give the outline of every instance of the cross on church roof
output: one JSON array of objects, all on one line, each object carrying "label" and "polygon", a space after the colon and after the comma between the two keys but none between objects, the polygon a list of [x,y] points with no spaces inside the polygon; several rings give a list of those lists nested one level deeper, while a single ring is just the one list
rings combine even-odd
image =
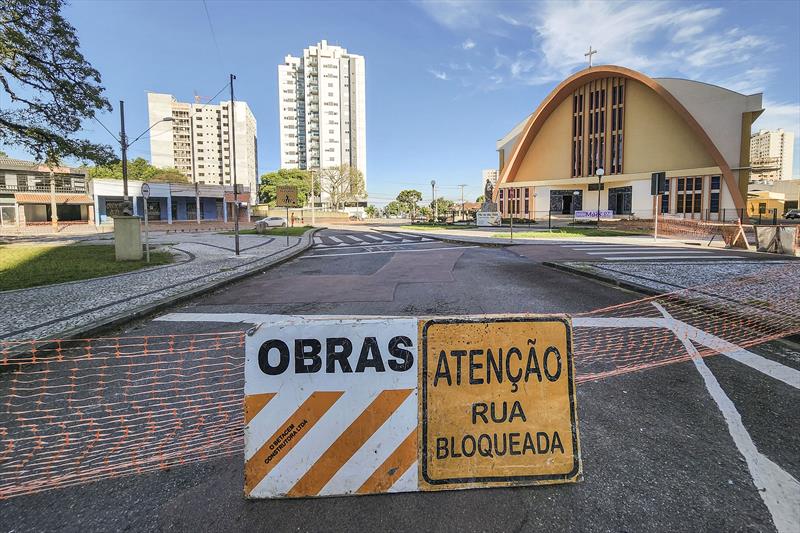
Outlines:
[{"label": "cross on church roof", "polygon": [[591,46],[590,44],[588,52],[583,55],[588,58],[589,64],[589,68],[593,67],[592,66],[592,56],[597,53],[597,50],[593,50]]}]

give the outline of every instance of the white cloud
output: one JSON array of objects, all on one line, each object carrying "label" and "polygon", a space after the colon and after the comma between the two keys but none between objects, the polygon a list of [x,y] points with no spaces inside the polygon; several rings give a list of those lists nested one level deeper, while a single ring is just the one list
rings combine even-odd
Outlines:
[{"label": "white cloud", "polygon": [[427,71],[431,74],[436,78],[440,80],[445,80],[445,81],[449,79],[447,73],[443,71],[433,70],[435,69],[430,69]]},{"label": "white cloud", "polygon": [[[479,0],[453,0],[437,1],[421,0],[417,3],[428,15],[451,31],[464,33],[462,47],[466,51],[479,40],[484,48],[494,47],[494,55],[483,55],[483,63],[474,62],[474,70],[443,68],[441,73],[468,86],[492,90],[498,88],[490,76],[501,78],[505,84],[530,85],[552,84],[587,66],[586,52],[590,45],[599,52],[593,57],[594,64],[615,64],[642,71],[652,76],[675,76],[712,82],[742,93],[762,92],[776,71],[764,58],[764,52],[776,49],[777,44],[747,27],[732,27],[724,17],[726,6],[714,7],[663,0],[644,2],[609,0],[551,0],[540,3],[496,3]],[[591,31],[591,28],[608,28],[614,31]]]},{"label": "white cloud", "polygon": [[764,92],[770,78],[776,71],[776,68],[766,67],[753,67],[735,75],[713,80],[713,83],[728,89],[744,94],[751,94]]},{"label": "white cloud", "polygon": [[482,16],[487,13],[492,9],[488,4],[471,0],[420,0],[417,3],[427,14],[441,25],[450,29],[461,29],[480,28]]},{"label": "white cloud", "polygon": [[476,44],[473,40],[468,38],[462,44],[462,49],[467,50],[469,50],[475,48]]}]

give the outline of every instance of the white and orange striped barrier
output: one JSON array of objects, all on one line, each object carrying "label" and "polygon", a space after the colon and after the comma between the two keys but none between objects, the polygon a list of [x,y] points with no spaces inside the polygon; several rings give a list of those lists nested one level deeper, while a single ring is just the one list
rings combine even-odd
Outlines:
[{"label": "white and orange striped barrier", "polygon": [[245,495],[250,498],[302,497],[572,482],[581,479],[581,465],[576,413],[570,321],[563,317],[514,316],[442,319],[291,319],[254,328],[246,339],[245,384]]}]

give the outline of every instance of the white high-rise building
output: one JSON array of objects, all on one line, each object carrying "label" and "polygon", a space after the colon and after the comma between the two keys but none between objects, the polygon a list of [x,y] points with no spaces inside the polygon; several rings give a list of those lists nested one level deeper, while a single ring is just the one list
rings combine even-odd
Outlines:
[{"label": "white high-rise building", "polygon": [[774,180],[791,179],[792,175],[793,163],[794,133],[779,128],[778,130],[761,130],[757,133],[751,135],[750,144],[750,161],[752,170],[750,179],[754,181],[761,180]]},{"label": "white high-rise building", "polygon": [[[281,168],[317,169],[335,167],[345,164],[357,168],[364,176],[366,186],[367,171],[366,158],[365,79],[364,56],[349,54],[345,48],[330,45],[324,40],[316,45],[304,49],[302,57],[286,56],[284,64],[278,66],[278,83]],[[324,193],[321,199],[326,204]]]},{"label": "white high-rise building", "polygon": [[[498,178],[499,173],[497,169],[484,169],[482,172],[482,180],[481,184],[480,195],[484,195],[486,188],[487,181],[491,183],[493,188],[495,188],[497,184]],[[484,201],[491,202],[493,198],[484,198]]]},{"label": "white high-rise building", "polygon": [[[176,167],[193,182],[201,184],[213,184],[232,185],[231,162],[232,147],[230,140],[230,101],[222,101],[218,104],[186,103],[177,101],[172,95],[148,92],[149,125],[154,126],[150,134],[151,163],[157,167]],[[258,181],[257,156],[257,126],[256,121],[246,102],[236,100],[234,110],[235,160],[236,182],[250,189],[250,202],[255,203],[257,199]],[[172,122],[157,122],[166,117],[172,117]]]}]

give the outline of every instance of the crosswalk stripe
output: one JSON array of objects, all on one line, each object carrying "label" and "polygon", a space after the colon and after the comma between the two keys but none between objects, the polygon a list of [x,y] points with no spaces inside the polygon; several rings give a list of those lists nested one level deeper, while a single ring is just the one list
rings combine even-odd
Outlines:
[{"label": "crosswalk stripe", "polygon": [[340,239],[334,236],[328,236],[329,239],[336,243],[342,243],[344,242]]},{"label": "crosswalk stripe", "polygon": [[321,237],[317,236],[313,238],[315,239],[314,240],[315,244],[323,244],[323,241]]},{"label": "crosswalk stripe", "polygon": [[363,237],[374,240],[383,242],[382,241],[383,239],[382,238],[375,235],[369,234],[370,233],[365,233],[364,235],[363,233]]}]

